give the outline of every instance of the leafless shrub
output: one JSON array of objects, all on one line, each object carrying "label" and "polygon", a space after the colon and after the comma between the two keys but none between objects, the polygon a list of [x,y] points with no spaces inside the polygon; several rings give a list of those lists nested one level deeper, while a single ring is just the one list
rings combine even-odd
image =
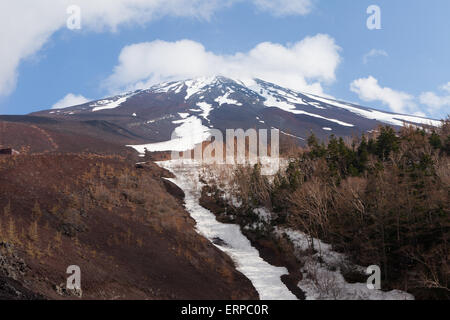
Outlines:
[{"label": "leafless shrub", "polygon": [[338,282],[338,277],[335,272],[330,271],[320,265],[313,257],[309,257],[305,262],[303,270],[309,280],[314,287],[315,291],[319,293],[319,299],[332,299],[337,300],[341,295],[341,289]]},{"label": "leafless shrub", "polygon": [[291,222],[297,226],[311,237],[311,246],[313,246],[313,242],[312,238],[321,238],[327,231],[331,194],[331,190],[330,186],[314,176],[312,179],[305,183],[291,195],[287,199],[293,208],[291,212]]}]

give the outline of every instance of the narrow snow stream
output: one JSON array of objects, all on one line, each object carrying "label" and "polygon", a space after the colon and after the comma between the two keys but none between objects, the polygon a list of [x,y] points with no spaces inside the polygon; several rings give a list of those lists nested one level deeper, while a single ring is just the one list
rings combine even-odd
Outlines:
[{"label": "narrow snow stream", "polygon": [[221,239],[223,242],[214,245],[226,253],[232,258],[236,265],[237,270],[246,276],[252,283],[262,300],[295,300],[296,298],[288,289],[281,280],[282,275],[288,274],[288,270],[283,267],[276,267],[269,264],[260,257],[258,250],[253,247],[248,239],[242,234],[238,225],[224,224],[217,221],[215,215],[210,211],[204,208],[198,203],[201,195],[202,184],[199,180],[200,166],[191,160],[172,160],[168,161],[158,162],[158,165],[168,170],[177,177],[173,179],[167,179],[175,184],[185,192],[185,205],[186,209],[197,223],[196,230],[214,244],[214,240]]}]

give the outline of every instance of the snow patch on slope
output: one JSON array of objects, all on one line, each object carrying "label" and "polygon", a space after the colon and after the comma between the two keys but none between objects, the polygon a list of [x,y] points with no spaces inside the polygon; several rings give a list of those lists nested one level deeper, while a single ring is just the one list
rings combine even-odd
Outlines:
[{"label": "snow patch on slope", "polygon": [[199,93],[204,92],[205,88],[210,85],[217,81],[217,77],[203,77],[197,79],[185,81],[185,85],[187,86],[185,100],[187,100],[194,95]]},{"label": "snow patch on slope", "polygon": [[232,105],[242,106],[242,103],[239,102],[235,100],[229,98],[229,96],[234,92],[229,91],[223,95],[216,98],[215,101],[216,102],[221,106],[225,104]]},{"label": "snow patch on slope", "polygon": [[185,84],[182,82],[166,82],[155,86],[150,89],[151,90],[155,93],[167,93],[171,91],[175,91],[175,93],[179,93]]},{"label": "snow patch on slope", "polygon": [[435,126],[441,126],[441,121],[429,119],[424,118],[416,116],[393,114],[372,109],[364,109],[353,106],[347,104],[324,98],[319,97],[312,95],[304,94],[310,98],[332,106],[344,109],[359,115],[368,119],[380,121],[391,125],[404,126],[404,122],[409,122],[419,124]]},{"label": "snow patch on slope", "polygon": [[207,238],[214,243],[219,238],[221,243],[214,245],[230,256],[236,264],[236,268],[250,280],[259,294],[261,300],[295,300],[296,298],[287,288],[281,280],[282,275],[288,274],[287,268],[272,266],[261,258],[258,251],[253,247],[248,239],[242,234],[238,225],[227,224],[223,224],[217,221],[214,214],[200,205],[199,200],[203,186],[199,179],[201,166],[190,160],[172,160],[157,163],[162,167],[172,172],[177,177],[174,179],[168,179],[180,187],[185,192],[185,205],[186,209],[197,222],[196,228],[199,233]]},{"label": "snow patch on slope", "polygon": [[[299,288],[305,292],[307,300],[415,300],[412,295],[402,291],[394,290],[387,292],[379,290],[369,290],[366,283],[348,283],[344,278],[341,272],[341,268],[346,265],[350,265],[346,256],[340,253],[333,251],[331,245],[322,242],[299,231],[277,228],[275,232],[279,236],[287,236],[296,249],[299,258],[306,263],[302,269],[303,279],[298,283]],[[311,256],[305,256],[304,252],[307,252],[311,247],[311,241],[314,245],[314,249],[318,252]],[[355,269],[362,273],[366,270],[362,267],[353,265]]]},{"label": "snow patch on slope", "polygon": [[124,95],[117,97],[119,98],[107,99],[99,101],[98,101],[94,104],[90,105],[90,107],[93,107],[92,112],[94,112],[109,109],[114,109],[118,107],[125,102],[132,96],[135,94],[133,93],[130,94]]},{"label": "snow patch on slope", "polygon": [[[304,138],[288,133],[281,130],[280,129],[280,133],[281,133],[287,136],[301,140],[305,140]],[[275,129],[273,126],[272,129]]]},{"label": "snow patch on slope", "polygon": [[200,102],[196,104],[203,112],[203,113],[199,115],[205,119],[205,120],[210,121],[209,118],[210,113],[213,109],[213,107],[209,104],[205,102]]},{"label": "snow patch on slope", "polygon": [[354,127],[354,125],[340,120],[327,118],[320,115],[315,114],[306,112],[302,110],[298,110],[296,106],[291,102],[286,101],[288,100],[282,100],[278,97],[272,94],[265,88],[260,85],[256,85],[252,88],[258,92],[258,94],[265,98],[264,105],[268,107],[275,107],[287,112],[298,115],[304,115],[317,118],[328,121],[336,123],[342,126],[349,127]]},{"label": "snow patch on slope", "polygon": [[194,149],[196,145],[206,140],[210,137],[209,128],[203,125],[201,120],[195,116],[190,117],[172,122],[173,124],[182,124],[174,130],[174,138],[170,140],[163,142],[140,145],[128,145],[136,150],[141,154],[145,153],[146,148],[149,152],[168,151],[184,151]]}]

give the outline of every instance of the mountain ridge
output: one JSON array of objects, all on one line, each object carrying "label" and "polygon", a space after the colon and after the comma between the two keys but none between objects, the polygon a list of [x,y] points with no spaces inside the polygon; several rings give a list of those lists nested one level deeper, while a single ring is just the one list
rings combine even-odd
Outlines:
[{"label": "mountain ridge", "polygon": [[370,108],[307,93],[303,93],[259,79],[233,79],[221,76],[213,76],[161,83],[144,90],[139,90],[62,109],[43,110],[29,115],[65,120],[91,121],[96,120],[106,121],[124,129],[136,137],[149,143],[156,143],[170,140],[173,132],[185,129],[188,122],[192,124],[189,128],[195,131],[204,131],[215,128],[220,130],[241,128],[272,129],[279,129],[283,135],[295,137],[303,143],[312,131],[321,139],[326,139],[332,134],[341,137],[347,137],[366,133],[381,125],[390,125],[398,127],[408,124],[419,126],[439,126],[441,121],[416,116],[399,114]]}]

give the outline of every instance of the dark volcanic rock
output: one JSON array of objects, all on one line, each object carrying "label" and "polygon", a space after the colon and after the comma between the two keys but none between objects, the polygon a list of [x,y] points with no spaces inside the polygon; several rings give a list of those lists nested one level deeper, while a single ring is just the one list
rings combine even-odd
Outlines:
[{"label": "dark volcanic rock", "polygon": [[26,288],[22,286],[22,285],[19,281],[0,275],[0,300],[42,300],[43,298],[41,295],[37,294]]}]

